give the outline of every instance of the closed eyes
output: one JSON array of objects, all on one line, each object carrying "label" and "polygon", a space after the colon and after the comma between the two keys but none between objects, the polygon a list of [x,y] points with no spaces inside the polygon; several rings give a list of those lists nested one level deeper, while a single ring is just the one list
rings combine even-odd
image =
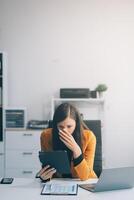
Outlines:
[{"label": "closed eyes", "polygon": [[69,125],[65,127],[61,126],[59,126],[58,129],[64,130],[62,129],[68,128],[68,129],[72,128],[72,125]]}]

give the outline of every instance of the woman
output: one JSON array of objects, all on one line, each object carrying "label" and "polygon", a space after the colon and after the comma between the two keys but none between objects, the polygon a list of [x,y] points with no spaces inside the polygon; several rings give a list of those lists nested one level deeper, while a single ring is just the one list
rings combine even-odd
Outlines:
[{"label": "woman", "polygon": [[[96,140],[95,136],[92,131],[89,130],[82,120],[80,115],[77,109],[72,105],[68,103],[63,103],[57,108],[54,114],[53,121],[53,128],[49,128],[43,131],[41,135],[41,149],[42,151],[61,150],[65,150],[67,151],[70,162],[71,172],[71,177],[74,178],[80,178],[81,180],[85,180],[91,178],[95,178],[97,177],[94,171],[93,170],[94,158],[95,154]],[[53,175],[57,177],[56,170],[50,166],[46,165],[43,169],[42,168],[39,174],[40,178],[45,181],[53,177]],[[66,175],[62,175],[63,178]]]}]

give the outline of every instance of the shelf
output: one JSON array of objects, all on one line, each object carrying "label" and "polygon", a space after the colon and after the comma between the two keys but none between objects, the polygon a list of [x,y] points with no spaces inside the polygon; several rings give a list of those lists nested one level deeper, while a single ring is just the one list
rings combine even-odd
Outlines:
[{"label": "shelf", "polygon": [[[95,112],[97,112],[100,117],[98,118],[102,118],[101,116],[103,112],[105,100],[102,98],[57,98],[53,97],[51,103],[51,119],[53,119],[53,115],[55,110],[56,105],[64,102],[69,102],[73,104],[82,104],[82,106],[78,105],[78,106],[80,109],[84,109],[86,105],[87,111],[87,113],[89,108],[90,110],[90,111],[94,109],[98,109],[95,111],[96,110],[92,111]],[[87,118],[88,120],[87,116],[85,119]],[[94,113],[93,114],[94,117]]]},{"label": "shelf", "polygon": [[95,99],[91,98],[52,98],[52,101],[58,101],[65,102],[63,101],[67,102],[66,101],[72,102],[70,101],[75,102],[73,101],[78,102],[87,102],[91,103],[95,104],[93,103],[98,104],[104,104],[104,99],[102,98],[93,98]]}]

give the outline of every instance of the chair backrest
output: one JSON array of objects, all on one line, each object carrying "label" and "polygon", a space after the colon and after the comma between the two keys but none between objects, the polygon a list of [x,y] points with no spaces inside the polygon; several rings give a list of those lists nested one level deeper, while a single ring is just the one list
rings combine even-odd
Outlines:
[{"label": "chair backrest", "polygon": [[100,176],[102,169],[102,144],[101,129],[101,121],[99,120],[84,120],[85,123],[92,132],[93,130],[94,135],[95,133],[96,139],[96,149],[94,163],[94,170],[98,177]]},{"label": "chair backrest", "polygon": [[[97,141],[96,146],[95,156],[94,163],[94,170],[98,177],[100,176],[102,169],[102,144],[101,129],[101,121],[99,120],[84,120],[85,123],[90,130],[93,131],[94,135],[95,133],[96,139],[96,143]],[[52,120],[50,120],[49,123],[49,127],[52,127]]]}]

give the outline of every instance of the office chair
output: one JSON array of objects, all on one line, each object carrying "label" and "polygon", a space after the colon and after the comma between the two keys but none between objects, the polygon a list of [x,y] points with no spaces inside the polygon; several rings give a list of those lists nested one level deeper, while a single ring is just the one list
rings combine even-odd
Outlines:
[{"label": "office chair", "polygon": [[92,132],[93,130],[94,135],[95,133],[96,139],[96,149],[94,163],[94,170],[97,176],[99,177],[101,173],[102,169],[102,144],[101,129],[101,121],[99,120],[84,120],[85,123]]},{"label": "office chair", "polygon": [[[97,141],[96,146],[95,156],[94,163],[94,170],[97,176],[99,177],[101,173],[102,169],[102,145],[101,130],[101,121],[99,120],[84,120],[85,123],[90,130],[93,131],[94,135],[95,133],[96,139],[96,143]],[[52,127],[52,120],[49,120],[49,127]]]}]

